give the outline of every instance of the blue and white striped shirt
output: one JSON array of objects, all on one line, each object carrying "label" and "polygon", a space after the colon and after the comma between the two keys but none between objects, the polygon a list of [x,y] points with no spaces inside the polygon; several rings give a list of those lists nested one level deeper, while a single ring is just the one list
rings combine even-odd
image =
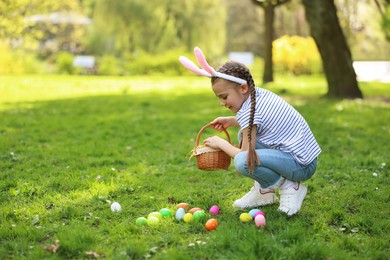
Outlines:
[{"label": "blue and white striped shirt", "polygon": [[[257,127],[256,139],[264,144],[269,146],[273,149],[277,149],[289,153],[301,164],[306,165],[310,163],[317,157],[321,150],[307,123],[300,113],[280,97],[273,93],[265,89],[260,88],[256,88],[256,107],[254,119],[254,123]],[[249,124],[251,102],[249,97],[243,104],[239,111],[237,112],[236,117],[241,129],[247,128]]]}]

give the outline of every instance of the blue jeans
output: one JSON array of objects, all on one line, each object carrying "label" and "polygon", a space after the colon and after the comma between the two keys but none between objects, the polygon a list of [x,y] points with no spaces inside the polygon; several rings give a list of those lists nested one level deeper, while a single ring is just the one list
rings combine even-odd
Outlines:
[{"label": "blue jeans", "polygon": [[[303,181],[312,177],[316,169],[317,163],[317,159],[313,160],[309,165],[302,165],[295,160],[291,154],[276,149],[272,149],[260,142],[256,142],[256,151],[259,157],[260,164],[256,166],[254,172],[249,172],[247,165],[247,151],[238,153],[234,158],[234,164],[237,171],[244,176],[248,177],[258,182],[262,188],[275,188],[279,187],[283,177],[292,181]],[[238,139],[241,139],[240,135]]]}]

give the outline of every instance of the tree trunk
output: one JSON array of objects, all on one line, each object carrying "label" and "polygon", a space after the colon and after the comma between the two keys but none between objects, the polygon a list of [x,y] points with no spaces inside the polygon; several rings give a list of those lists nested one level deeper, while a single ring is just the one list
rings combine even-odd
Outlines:
[{"label": "tree trunk", "polygon": [[343,33],[338,20],[336,7],[333,0],[302,0],[306,11],[306,17],[310,26],[311,34],[315,41],[322,59],[324,70],[328,84],[328,89],[327,96],[338,98],[363,98],[362,93],[359,88],[355,72],[352,65],[352,58],[350,50]]},{"label": "tree trunk", "polygon": [[270,4],[262,8],[264,9],[265,19],[264,46],[265,47],[264,54],[264,64],[263,83],[272,82],[273,82],[273,71],[272,50],[272,43],[274,39],[274,29],[273,25],[274,19],[274,8],[276,7]]},{"label": "tree trunk", "polygon": [[265,20],[264,43],[265,44],[264,49],[264,64],[263,79],[263,83],[273,82],[273,65],[272,56],[273,58],[272,51],[272,43],[274,39],[274,26],[275,8],[280,5],[285,4],[291,0],[251,0],[254,4],[262,7],[264,11],[265,16]]}]

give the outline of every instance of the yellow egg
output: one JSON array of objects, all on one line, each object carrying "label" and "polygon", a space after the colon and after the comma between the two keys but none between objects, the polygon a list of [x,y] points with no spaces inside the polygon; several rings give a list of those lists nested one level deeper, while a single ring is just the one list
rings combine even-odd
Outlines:
[{"label": "yellow egg", "polygon": [[248,213],[242,213],[240,216],[241,223],[242,222],[246,223],[252,221],[252,216]]},{"label": "yellow egg", "polygon": [[153,216],[150,216],[149,218],[148,216],[147,223],[149,226],[155,226],[159,224],[160,222],[160,221],[157,217]]},{"label": "yellow egg", "polygon": [[194,219],[193,214],[189,213],[186,213],[183,218],[183,221],[187,223],[192,222]]},{"label": "yellow egg", "polygon": [[149,217],[153,216],[159,219],[160,221],[162,218],[162,214],[159,212],[152,212],[147,216]]}]

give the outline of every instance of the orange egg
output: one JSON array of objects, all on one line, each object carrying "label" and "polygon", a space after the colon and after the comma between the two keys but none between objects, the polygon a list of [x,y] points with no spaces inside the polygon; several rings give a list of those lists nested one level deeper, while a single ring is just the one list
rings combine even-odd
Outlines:
[{"label": "orange egg", "polygon": [[189,213],[193,214],[194,213],[197,211],[202,210],[201,208],[195,207],[196,208],[191,208],[189,211]]},{"label": "orange egg", "polygon": [[205,225],[206,229],[210,231],[211,230],[212,230],[216,229],[218,225],[218,221],[215,219],[209,219],[206,223]]},{"label": "orange egg", "polygon": [[178,209],[179,208],[182,208],[186,210],[188,209],[189,205],[188,203],[180,203],[176,205]]}]

